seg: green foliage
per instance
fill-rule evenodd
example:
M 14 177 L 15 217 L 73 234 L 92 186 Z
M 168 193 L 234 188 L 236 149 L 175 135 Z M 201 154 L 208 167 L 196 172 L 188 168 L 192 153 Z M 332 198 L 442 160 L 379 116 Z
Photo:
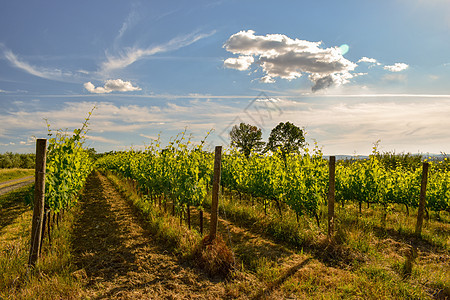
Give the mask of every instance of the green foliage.
M 386 169 L 390 169 L 392 170 L 400 167 L 404 169 L 413 170 L 420 168 L 422 160 L 422 155 L 414 155 L 410 153 L 403 153 L 397 154 L 394 152 L 385 152 L 383 153 L 375 153 L 376 156 L 381 162 Z
M 153 143 L 142 152 L 131 151 L 114 153 L 101 157 L 97 162 L 97 167 L 112 171 L 126 178 L 131 179 L 136 181 L 142 189 L 149 192 L 152 198 L 158 197 L 162 197 L 164 202 L 168 198 L 174 202 L 178 210 L 183 210 L 188 206 L 193 206 L 201 208 L 206 197 L 208 182 L 211 181 L 213 169 L 213 154 L 203 151 L 204 139 L 198 146 L 193 146 L 191 137 L 186 138 L 186 132 L 182 132 L 173 139 L 166 148 L 161 149 L 159 140 Z
M 21 154 L 15 153 L 7 152 L 3 154 L 0 154 L 0 168 L 14 168 L 33 169 L 35 164 L 35 154 Z
M 282 155 L 277 155 L 279 152 L 273 155 L 253 155 L 247 158 L 233 150 L 223 156 L 222 179 L 222 184 L 231 189 L 240 193 L 249 194 L 265 202 L 265 205 L 276 203 L 279 208 L 282 203 L 285 203 L 299 215 L 306 214 L 315 216 L 320 202 L 325 198 L 327 186 L 327 165 L 320 150 L 315 148 L 310 155 L 308 148 L 304 155 L 298 155 L 292 154 L 287 157 L 286 163 L 282 160 Z M 267 203 L 268 200 L 275 203 Z
M 336 170 L 336 197 L 337 201 L 352 201 L 381 204 L 388 208 L 393 204 L 401 204 L 407 207 L 418 207 L 420 192 L 422 172 L 422 167 L 411 168 L 411 164 L 395 164 L 395 169 L 392 164 L 387 164 L 383 162 L 383 157 L 377 153 L 373 153 L 368 159 L 362 160 L 354 160 L 350 162 L 342 162 L 337 165 Z M 430 169 L 428 177 L 428 183 L 426 195 L 427 203 L 426 208 L 437 212 L 450 209 L 450 173 L 440 166 L 446 162 L 440 162 L 430 162 Z
M 54 212 L 58 212 L 63 209 L 67 209 L 76 203 L 76 195 L 82 188 L 88 175 L 89 175 L 93 167 L 93 163 L 88 151 L 83 148 L 88 123 L 92 110 L 80 129 L 75 129 L 72 134 L 67 133 L 60 130 L 53 134 L 48 124 L 49 131 L 48 135 L 51 137 L 48 141 L 46 171 L 45 198 L 46 206 Z
M 249 124 L 241 123 L 238 125 L 234 125 L 231 131 L 230 130 L 231 146 L 239 148 L 242 153 L 248 158 L 252 151 L 261 151 L 265 143 L 262 140 L 262 131 L 258 128 Z
M 305 139 L 303 130 L 297 126 L 292 123 L 288 122 L 284 123 L 280 122 L 276 127 L 272 129 L 269 138 L 265 151 L 280 152 L 283 158 L 286 159 L 287 155 L 291 153 L 299 153 L 300 149 L 305 146 Z
M 283 209 L 289 208 L 298 215 L 308 215 L 318 220 L 318 211 L 321 203 L 326 203 L 328 188 L 328 161 L 324 158 L 320 149 L 316 146 L 313 150 L 305 149 L 303 154 L 291 153 L 284 158 L 280 148 L 276 153 L 261 154 L 253 152 L 247 155 L 235 148 L 225 151 L 222 157 L 222 165 L 221 184 L 228 189 L 237 192 L 240 196 L 247 195 L 262 203 L 264 208 L 277 207 L 281 216 Z M 207 188 L 212 179 L 213 167 L 213 153 L 203 151 L 203 143 L 198 146 L 191 146 L 191 138 L 186 140 L 184 131 L 173 139 L 167 147 L 162 150 L 158 141 L 152 144 L 143 152 L 130 151 L 104 155 L 97 163 L 99 167 L 111 170 L 127 178 L 135 180 L 143 190 L 148 191 L 153 199 L 160 197 L 165 201 L 169 198 L 182 211 L 188 206 L 202 207 L 206 196 Z M 388 212 L 393 204 L 400 204 L 409 207 L 418 207 L 422 168 L 412 168 L 413 163 L 404 163 L 387 164 L 379 154 L 375 145 L 373 154 L 367 159 L 338 162 L 336 169 L 336 200 L 341 202 L 352 201 L 359 203 L 378 203 Z M 427 196 L 427 209 L 437 211 L 448 210 L 450 206 L 450 176 L 441 165 L 447 162 L 431 163 Z M 391 157 L 391 161 L 397 161 Z

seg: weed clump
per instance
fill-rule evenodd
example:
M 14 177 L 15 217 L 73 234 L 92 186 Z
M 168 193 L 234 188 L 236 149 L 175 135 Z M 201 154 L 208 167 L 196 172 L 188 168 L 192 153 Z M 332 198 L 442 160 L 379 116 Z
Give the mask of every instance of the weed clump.
M 212 277 L 217 276 L 224 277 L 228 276 L 235 265 L 235 261 L 233 253 L 222 238 L 221 236 L 218 236 L 214 239 L 212 241 L 209 235 L 203 238 L 199 244 L 195 252 L 194 257 L 196 259 L 199 266 Z

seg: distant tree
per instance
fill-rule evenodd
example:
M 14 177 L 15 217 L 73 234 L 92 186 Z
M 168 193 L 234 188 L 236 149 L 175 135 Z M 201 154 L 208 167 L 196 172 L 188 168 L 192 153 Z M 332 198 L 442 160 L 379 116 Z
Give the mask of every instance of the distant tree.
M 259 151 L 263 149 L 265 143 L 262 140 L 262 134 L 261 129 L 255 126 L 249 124 L 241 123 L 238 125 L 234 125 L 231 131 L 230 130 L 231 145 L 240 148 L 240 151 L 248 158 L 252 151 Z
M 98 158 L 97 151 L 96 152 L 95 148 L 87 148 L 86 150 L 91 159 L 95 159 L 94 160 Z
M 305 146 L 305 139 L 304 134 L 302 129 L 292 123 L 288 122 L 285 123 L 281 122 L 274 128 L 273 128 L 270 134 L 268 142 L 266 146 L 265 151 L 271 151 L 273 152 L 280 151 L 283 158 L 286 163 L 286 156 L 291 153 L 296 153 Z

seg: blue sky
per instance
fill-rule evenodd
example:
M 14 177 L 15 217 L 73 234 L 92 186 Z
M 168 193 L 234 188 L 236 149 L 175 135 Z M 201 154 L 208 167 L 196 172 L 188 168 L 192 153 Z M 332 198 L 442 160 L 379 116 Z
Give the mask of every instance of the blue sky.
M 139 149 L 160 135 L 164 143 L 185 128 L 199 141 L 211 128 L 215 130 L 208 139 L 211 145 L 228 143 L 228 133 L 232 125 L 243 122 L 260 126 L 265 139 L 278 123 L 289 121 L 305 129 L 310 144 L 316 141 L 326 154 L 369 154 L 374 142 L 381 139 L 381 151 L 437 153 L 450 151 L 450 100 L 450 5 L 444 0 L 338 1 L 41 1 L 3 1 L 0 17 L 0 152 L 34 152 L 34 137 L 46 137 L 46 118 L 54 129 L 78 128 L 94 105 L 87 144 L 100 152 L 133 148 Z

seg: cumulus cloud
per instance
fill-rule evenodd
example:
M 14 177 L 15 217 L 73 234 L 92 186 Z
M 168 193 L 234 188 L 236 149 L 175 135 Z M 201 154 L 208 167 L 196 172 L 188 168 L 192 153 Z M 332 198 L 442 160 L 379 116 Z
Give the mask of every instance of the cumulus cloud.
M 357 63 L 361 62 L 370 63 L 378 65 L 381 65 L 377 60 L 373 58 L 363 57 L 357 61 L 359 62 Z
M 229 58 L 224 61 L 224 65 L 226 68 L 230 68 L 240 70 L 240 71 L 247 70 L 254 61 L 254 60 L 253 56 L 240 56 L 237 58 Z
M 404 63 L 396 63 L 393 65 L 387 65 L 383 67 L 385 69 L 392 72 L 399 72 L 405 70 L 410 66 Z
M 115 91 L 124 92 L 141 90 L 141 88 L 133 86 L 131 82 L 127 81 L 123 81 L 122 79 L 118 79 L 112 80 L 113 79 L 109 80 L 106 80 L 106 81 L 103 87 L 101 86 L 96 87 L 90 82 L 88 82 L 84 83 L 84 88 L 91 93 L 98 93 L 96 94 L 109 93 Z
M 321 48 L 321 42 L 313 42 L 297 39 L 293 39 L 281 34 L 255 35 L 255 31 L 249 30 L 247 31 L 241 31 L 231 36 L 226 42 L 223 47 L 228 51 L 232 53 L 242 55 L 232 60 L 226 59 L 223 66 L 241 70 L 247 70 L 251 64 L 238 64 L 239 68 L 236 67 L 238 60 L 243 57 L 257 57 L 256 63 L 260 66 L 265 74 L 260 80 L 267 83 L 274 82 L 276 77 L 289 80 L 295 79 L 301 77 L 304 73 L 309 74 L 309 78 L 314 84 L 314 91 L 334 85 L 338 85 L 346 83 L 353 75 L 349 72 L 354 70 L 357 64 L 350 61 L 344 58 L 339 47 Z M 231 65 L 230 62 L 236 62 Z

